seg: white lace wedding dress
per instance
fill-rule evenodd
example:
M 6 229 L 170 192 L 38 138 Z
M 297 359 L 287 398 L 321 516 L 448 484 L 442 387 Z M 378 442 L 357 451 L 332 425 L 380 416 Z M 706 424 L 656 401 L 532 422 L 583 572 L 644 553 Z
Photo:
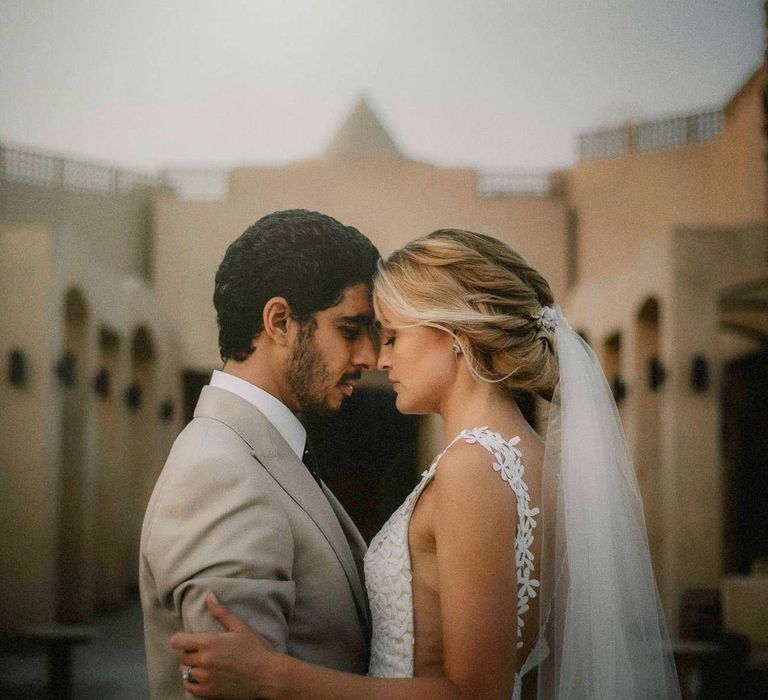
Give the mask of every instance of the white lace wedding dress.
M 522 648 L 522 628 L 529 610 L 529 599 L 536 596 L 539 582 L 533 578 L 534 560 L 531 550 L 534 539 L 534 529 L 539 509 L 530 507 L 530 499 L 520 452 L 516 447 L 519 436 L 507 441 L 486 427 L 462 430 L 423 474 L 420 482 L 372 540 L 365 558 L 365 575 L 370 604 L 373 629 L 369 675 L 380 677 L 412 677 L 414 672 L 414 633 L 411 564 L 408 543 L 408 525 L 418 498 L 433 477 L 442 456 L 458 441 L 480 444 L 493 456 L 493 468 L 514 493 L 517 501 L 518 529 L 515 544 L 518 592 L 517 648 Z M 534 646 L 516 676 L 512 698 L 519 699 L 522 677 L 546 658 L 548 651 L 545 640 L 541 638 Z M 531 620 L 528 624 L 538 624 L 538 620 Z

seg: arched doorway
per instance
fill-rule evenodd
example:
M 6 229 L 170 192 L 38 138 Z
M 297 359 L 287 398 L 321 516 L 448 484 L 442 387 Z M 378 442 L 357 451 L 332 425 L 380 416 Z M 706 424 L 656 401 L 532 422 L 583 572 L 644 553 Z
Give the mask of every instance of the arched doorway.
M 655 297 L 648 297 L 640 306 L 635 319 L 635 343 L 632 402 L 633 456 L 638 481 L 643 501 L 650 549 L 657 578 L 663 579 L 663 559 L 661 549 L 664 536 L 660 498 L 661 477 L 660 420 L 660 398 L 666 378 L 666 370 L 660 356 L 660 303 Z
M 60 449 L 60 478 L 57 574 L 57 618 L 62 622 L 78 622 L 89 618 L 91 614 L 91 564 L 90 555 L 92 547 L 88 508 L 89 472 L 86 463 L 86 447 L 88 414 L 90 406 L 87 385 L 89 312 L 85 297 L 79 289 L 71 288 L 64 294 L 62 310 L 63 333 L 61 350 L 56 361 L 55 370 L 62 397 L 62 413 Z
M 758 561 L 768 561 L 768 520 L 764 515 L 768 500 L 768 363 L 768 278 L 726 289 L 720 297 L 720 344 L 724 359 L 721 402 L 722 412 L 722 438 L 724 473 L 724 564 L 726 574 L 748 574 Z
M 624 421 L 624 406 L 627 390 L 625 380 L 622 374 L 622 336 L 620 332 L 615 332 L 604 339 L 602 345 L 601 360 L 604 373 L 609 383 L 623 423 Z
M 121 485 L 125 470 L 124 427 L 121 423 L 121 414 L 119 396 L 119 381 L 123 369 L 121 365 L 121 348 L 124 344 L 118 332 L 103 325 L 99 330 L 96 368 L 91 380 L 91 392 L 94 397 L 94 418 L 97 431 L 96 446 L 96 480 L 94 554 L 95 563 L 94 580 L 94 605 L 99 611 L 117 607 L 126 599 L 123 585 L 125 564 L 119 536 L 125 529 L 125 507 L 123 491 Z
M 159 468 L 154 465 L 157 437 L 156 412 L 156 345 L 152 332 L 143 324 L 135 330 L 131 338 L 129 384 L 124 390 L 123 399 L 127 412 L 128 463 L 126 473 L 130 483 L 126 483 L 125 495 L 128 508 L 126 535 L 127 565 L 125 586 L 132 594 L 138 590 L 138 567 L 140 536 L 143 517 L 151 486 L 147 482 L 151 479 L 154 483 L 154 475 Z

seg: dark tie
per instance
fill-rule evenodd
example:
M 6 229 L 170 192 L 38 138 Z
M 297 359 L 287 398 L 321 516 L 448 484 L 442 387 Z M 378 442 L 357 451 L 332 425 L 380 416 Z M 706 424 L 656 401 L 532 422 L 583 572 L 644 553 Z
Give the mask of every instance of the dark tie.
M 302 460 L 308 470 L 322 490 L 320 468 L 319 463 L 308 439 L 307 438 Z

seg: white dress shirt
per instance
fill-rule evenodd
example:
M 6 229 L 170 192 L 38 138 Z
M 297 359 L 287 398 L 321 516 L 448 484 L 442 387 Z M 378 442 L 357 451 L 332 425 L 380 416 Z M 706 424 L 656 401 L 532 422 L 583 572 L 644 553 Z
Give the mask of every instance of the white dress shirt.
M 259 410 L 279 432 L 289 446 L 302 461 L 306 439 L 306 431 L 300 422 L 287 406 L 274 396 L 247 381 L 222 371 L 214 370 L 209 385 L 229 391 L 249 402 Z

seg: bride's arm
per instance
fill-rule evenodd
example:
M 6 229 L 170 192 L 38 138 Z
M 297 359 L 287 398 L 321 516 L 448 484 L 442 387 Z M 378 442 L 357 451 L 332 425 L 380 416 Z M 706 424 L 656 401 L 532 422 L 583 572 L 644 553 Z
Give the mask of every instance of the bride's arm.
M 211 635 L 175 635 L 173 647 L 185 650 L 180 663 L 193 667 L 192 678 L 198 682 L 184 684 L 189 693 L 206 697 L 311 698 L 315 700 L 377 700 L 410 699 L 509 698 L 513 683 L 516 655 L 517 590 L 514 548 L 517 504 L 498 474 L 491 468 L 488 453 L 479 446 L 455 445 L 442 459 L 425 506 L 436 545 L 445 676 L 401 679 L 370 678 L 323 668 L 270 650 L 262 638 L 221 607 L 211 606 L 213 614 L 230 632 Z
M 315 665 L 271 650 L 267 641 L 209 594 L 206 600 L 210 613 L 226 628 L 224 633 L 178 633 L 172 639 L 172 647 L 182 650 L 180 672 L 191 666 L 190 680 L 183 682 L 186 690 L 193 695 L 208 698 L 244 699 L 257 697 L 272 700 L 307 698 L 315 700 L 359 700 L 362 696 L 369 700 L 420 700 L 460 700 L 463 696 L 457 687 L 444 677 L 394 679 L 374 678 L 347 673 Z
M 479 445 L 460 443 L 453 446 L 441 459 L 434 478 L 431 514 L 437 554 L 445 675 L 466 692 L 467 697 L 510 698 L 516 665 L 517 621 L 517 578 L 515 556 L 515 542 L 517 523 L 517 504 L 512 491 L 492 467 L 489 453 Z

